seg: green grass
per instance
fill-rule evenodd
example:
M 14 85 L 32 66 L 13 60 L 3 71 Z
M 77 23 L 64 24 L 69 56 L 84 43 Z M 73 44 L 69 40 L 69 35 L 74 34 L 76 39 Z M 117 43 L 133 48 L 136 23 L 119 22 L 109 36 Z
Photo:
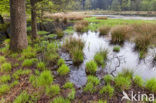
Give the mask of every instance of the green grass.
M 5 63 L 1 65 L 1 72 L 7 72 L 11 71 L 12 67 L 10 63 Z
M 0 85 L 2 83 L 6 83 L 11 80 L 11 76 L 9 75 L 4 75 L 0 76 Z
M 98 68 L 98 67 L 95 61 L 92 60 L 86 63 L 86 73 L 91 74 L 96 74 L 96 72 Z
M 114 52 L 119 52 L 120 50 L 120 46 L 115 46 L 113 49 Z
M 64 30 L 64 33 L 71 34 L 75 33 L 74 32 L 74 30 L 72 26 L 68 27 L 66 27 L 68 28 Z
M 146 83 L 145 87 L 149 90 L 154 93 L 156 93 L 156 79 L 154 78 L 151 79 L 146 82 Z
M 96 90 L 94 87 L 93 83 L 90 83 L 90 82 L 86 84 L 83 90 L 85 92 L 87 92 L 94 93 Z
M 52 102 L 49 103 L 71 103 L 70 100 L 64 98 L 60 96 L 59 96 L 55 98 L 54 98 Z
M 53 85 L 49 87 L 46 87 L 46 95 L 50 96 L 51 97 L 58 95 L 60 93 L 60 89 L 59 85 Z
M 63 86 L 63 88 L 68 89 L 66 88 L 72 89 L 74 87 L 73 83 L 70 82 L 66 82 Z
M 108 53 L 107 50 L 105 50 L 103 51 L 97 52 L 94 57 L 94 60 L 98 65 L 103 67 L 104 68 L 106 64 L 107 56 Z
M 63 65 L 59 67 L 57 71 L 59 75 L 63 76 L 68 74 L 70 71 L 69 67 L 65 64 L 63 64 Z
M 22 64 L 23 67 L 29 67 L 33 65 L 34 64 L 34 60 L 32 59 L 25 59 Z
M 109 75 L 105 75 L 104 78 L 103 78 L 106 83 L 106 84 L 110 84 L 113 80 L 114 82 L 114 80 L 113 76 L 108 74 Z
M 139 76 L 136 75 L 133 79 L 134 82 L 137 86 L 142 87 L 143 87 L 144 83 L 143 79 Z
M 65 64 L 65 60 L 61 58 L 60 58 L 57 63 L 58 66 L 62 66 L 60 65 Z
M 71 90 L 68 94 L 67 98 L 71 100 L 74 100 L 75 98 L 76 90 L 75 89 L 71 89 Z
M 1 85 L 0 86 L 0 96 L 8 92 L 9 92 L 10 88 L 8 84 L 3 84 Z
M 19 79 L 21 77 L 19 76 L 28 75 L 32 73 L 33 72 L 29 69 L 19 69 L 13 73 L 12 76 L 14 79 Z
M 16 97 L 13 103 L 24 103 L 31 102 L 29 100 L 30 96 L 26 91 L 23 91 L 20 95 Z
M 38 62 L 37 64 L 37 68 L 43 70 L 47 69 L 46 68 L 46 64 L 43 62 Z
M 87 78 L 87 82 L 92 83 L 96 86 L 100 83 L 100 80 L 95 76 L 89 75 Z
M 114 94 L 114 90 L 115 91 L 113 87 L 109 85 L 107 85 L 103 87 L 99 92 L 101 94 L 105 94 L 109 96 L 110 99 Z

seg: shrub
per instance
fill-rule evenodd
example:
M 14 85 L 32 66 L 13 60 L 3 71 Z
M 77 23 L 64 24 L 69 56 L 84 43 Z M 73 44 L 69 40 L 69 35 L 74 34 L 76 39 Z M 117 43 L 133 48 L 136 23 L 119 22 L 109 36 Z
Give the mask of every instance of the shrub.
M 90 83 L 93 83 L 95 87 L 96 86 L 100 83 L 100 80 L 95 76 L 90 75 L 87 77 L 87 81 Z
M 90 74 L 95 74 L 98 68 L 96 62 L 92 60 L 86 63 L 86 72 Z
M 114 88 L 109 85 L 107 85 L 105 86 L 101 89 L 99 93 L 101 94 L 105 94 L 109 96 L 111 98 L 114 94 Z
M 62 67 L 61 65 L 57 71 L 59 75 L 64 76 L 62 75 L 67 75 L 68 74 L 70 70 L 68 66 L 65 64 L 62 65 Z
M 11 79 L 10 75 L 4 75 L 0 77 L 0 85 L 2 83 L 6 83 L 11 80 Z
M 110 74 L 104 76 L 104 81 L 108 84 L 112 83 L 110 82 L 114 80 L 115 79 L 111 76 L 113 75 L 108 75 Z
M 39 75 L 38 82 L 39 86 L 46 86 L 52 84 L 53 80 L 53 74 L 52 76 L 51 71 L 46 70 L 46 71 L 41 72 L 40 77 Z
M 109 33 L 110 29 L 111 28 L 107 26 L 103 26 L 99 28 L 100 35 L 107 35 Z
M 9 85 L 5 84 L 1 84 L 3 85 L 0 85 L 0 96 L 8 92 L 10 89 Z
M 4 56 L 0 56 L 0 64 L 5 62 L 6 60 Z
M 142 78 L 139 76 L 135 76 L 133 80 L 135 84 L 139 86 L 139 87 L 143 87 L 144 82 Z
M 105 50 L 103 51 L 97 52 L 94 57 L 95 62 L 99 65 L 102 65 L 104 68 L 106 64 L 105 61 L 106 61 L 108 52 Z
M 72 103 L 67 99 L 62 98 L 64 97 L 59 96 L 55 98 L 54 98 L 52 102 L 50 103 Z
M 115 46 L 113 49 L 114 52 L 119 52 L 120 50 L 120 46 Z
M 115 44 L 120 44 L 124 43 L 124 42 L 126 38 L 126 34 L 128 33 L 129 29 L 129 27 L 127 26 L 116 26 L 118 27 L 114 27 L 111 32 L 112 36 L 111 42 Z
M 7 72 L 11 71 L 12 66 L 11 65 L 10 63 L 5 63 L 1 65 L 1 72 Z
M 56 28 L 56 33 L 58 38 L 59 37 L 60 38 L 64 36 L 64 33 L 62 29 L 60 28 Z
M 34 63 L 33 59 L 25 59 L 22 64 L 23 67 L 29 67 L 33 65 Z
M 69 82 L 66 82 L 63 86 L 63 88 L 68 89 L 66 88 L 72 89 L 73 87 L 73 83 Z
M 146 83 L 145 87 L 151 91 L 155 93 L 156 93 L 156 79 L 154 78 L 151 79 L 146 82 Z
M 131 80 L 127 77 L 122 76 L 119 75 L 115 78 L 114 82 L 115 80 L 115 86 L 121 89 L 122 90 L 126 90 L 130 88 L 131 84 Z
M 149 45 L 150 45 L 150 39 L 151 41 L 150 37 L 145 36 L 147 35 L 143 35 L 138 37 L 135 39 L 135 45 L 136 43 L 135 47 L 136 49 L 142 51 L 146 51 L 147 50 Z
M 67 99 L 74 100 L 76 91 L 74 90 L 76 89 L 71 89 L 71 92 L 69 93 L 67 97 L 69 98 Z
M 62 64 L 66 64 L 65 63 L 64 59 L 60 58 L 57 63 L 58 66 L 61 66 Z
M 46 66 L 47 65 L 43 62 L 38 62 L 37 64 L 37 68 L 42 69 L 40 70 L 45 70 Z
M 54 96 L 59 94 L 60 93 L 60 89 L 59 85 L 53 85 L 49 87 L 46 87 L 46 94 L 49 96 Z
M 30 95 L 25 91 L 24 91 L 18 96 L 17 96 L 13 103 L 25 103 L 29 102 Z

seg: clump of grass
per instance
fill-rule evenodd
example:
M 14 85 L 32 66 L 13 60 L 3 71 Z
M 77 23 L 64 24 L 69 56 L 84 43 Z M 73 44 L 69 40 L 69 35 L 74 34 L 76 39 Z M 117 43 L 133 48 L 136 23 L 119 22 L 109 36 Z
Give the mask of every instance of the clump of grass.
M 65 60 L 61 58 L 60 58 L 57 63 L 58 66 L 62 66 L 60 65 L 65 64 Z
M 60 96 L 59 96 L 55 98 L 54 98 L 52 102 L 50 103 L 71 103 L 69 100 L 64 98 Z
M 113 49 L 114 52 L 119 52 L 120 50 L 120 46 L 115 46 Z
M 60 93 L 60 89 L 59 85 L 53 85 L 49 87 L 46 87 L 46 94 L 51 97 L 58 95 Z
M 3 56 L 0 56 L 0 64 L 5 62 L 6 60 L 7 59 Z
M 135 45 L 136 43 L 135 48 L 138 50 L 143 51 L 147 51 L 148 47 L 150 44 L 150 40 L 151 40 L 149 36 L 143 35 L 142 36 L 138 36 L 135 40 Z
M 3 85 L 0 85 L 0 96 L 8 92 L 10 89 L 9 85 L 5 84 L 1 84 Z
M 25 70 L 21 69 L 19 69 L 13 73 L 12 76 L 14 79 L 19 79 L 21 77 L 19 76 L 27 75 L 31 74 L 32 71 L 29 69 L 23 69 Z
M 96 19 L 105 20 L 109 19 L 108 18 L 104 16 L 100 16 L 102 17 L 96 17 Z
M 66 17 L 65 16 L 62 20 L 63 23 L 66 24 L 68 23 L 68 18 Z
M 74 25 L 75 30 L 78 32 L 84 32 L 88 30 L 88 25 L 89 25 L 88 21 L 83 20 L 78 22 Z
M 119 75 L 114 79 L 115 83 L 115 86 L 121 89 L 122 90 L 126 90 L 130 88 L 131 84 L 131 79 L 127 77 L 121 76 L 123 75 Z
M 46 71 L 41 72 L 40 76 L 38 78 L 38 85 L 41 86 L 46 86 L 52 84 L 53 80 L 53 74 L 52 76 L 51 71 L 46 70 Z
M 90 83 L 90 82 L 86 84 L 83 90 L 85 91 L 83 92 L 87 92 L 94 93 L 96 90 L 94 87 L 93 83 Z
M 120 76 L 126 77 L 130 79 L 134 78 L 133 77 L 133 73 L 134 74 L 133 70 L 124 68 L 121 73 L 117 74 Z
M 63 88 L 68 89 L 66 88 L 72 89 L 73 87 L 73 83 L 69 82 L 66 82 L 63 86 Z
M 110 27 L 108 26 L 103 26 L 99 28 L 100 35 L 107 35 L 109 33 L 110 29 Z
M 10 63 L 3 63 L 1 66 L 1 72 L 7 72 L 11 71 L 12 66 L 11 65 Z
M 141 59 L 145 58 L 145 51 L 139 51 L 139 58 Z
M 105 84 L 110 84 L 113 80 L 114 82 L 114 80 L 113 76 L 108 74 L 109 75 L 105 75 L 104 77 L 104 81 L 107 83 Z
M 136 75 L 133 80 L 136 85 L 140 87 L 143 87 L 144 82 L 142 78 L 141 77 Z
M 30 99 L 30 95 L 25 91 L 24 91 L 18 96 L 17 96 L 13 103 L 25 103 L 30 102 L 29 97 Z
M 25 59 L 22 64 L 23 67 L 29 67 L 33 65 L 34 63 L 34 59 Z
M 128 34 L 129 27 L 127 26 L 117 26 L 113 28 L 112 28 L 111 32 L 112 36 L 111 42 L 114 44 L 120 44 L 124 43 L 124 42 L 126 38 L 127 32 Z
M 114 94 L 114 88 L 112 86 L 108 85 L 105 86 L 101 89 L 99 93 L 101 94 L 105 94 L 109 96 L 111 98 Z
M 61 64 L 63 65 L 59 67 L 57 71 L 59 75 L 63 76 L 68 74 L 70 70 L 68 66 L 65 64 Z
M 74 100 L 76 92 L 74 88 L 72 89 L 71 90 L 67 97 L 69 98 L 67 99 Z
M 6 83 L 11 80 L 11 79 L 10 75 L 4 75 L 0 77 L 0 85 L 2 83 Z
M 28 58 L 32 58 L 36 57 L 36 49 L 35 49 L 30 46 L 28 46 L 27 49 L 25 49 L 23 50 L 21 55 L 23 56 L 21 57 Z
M 98 67 L 95 61 L 92 60 L 86 63 L 86 73 L 91 74 L 95 74 L 98 68 Z
M 58 38 L 60 38 L 64 36 L 64 33 L 62 29 L 60 28 L 56 28 L 56 33 Z
M 83 47 L 84 49 L 84 43 L 81 39 L 72 37 L 71 37 L 67 39 L 66 40 L 63 45 L 63 47 L 66 51 L 67 49 L 67 52 L 69 52 L 72 58 L 73 63 L 75 64 L 79 64 L 83 62 L 84 58 Z
M 97 52 L 94 57 L 94 61 L 100 66 L 102 65 L 102 67 L 105 67 L 107 58 L 107 54 L 108 54 L 107 50 L 102 51 L 98 52 Z
M 146 83 L 145 87 L 151 91 L 151 92 L 156 93 L 156 79 L 154 78 L 151 79 L 146 82 Z
M 45 70 L 46 66 L 47 65 L 43 62 L 38 62 L 37 64 L 37 68 L 42 69 L 40 70 Z

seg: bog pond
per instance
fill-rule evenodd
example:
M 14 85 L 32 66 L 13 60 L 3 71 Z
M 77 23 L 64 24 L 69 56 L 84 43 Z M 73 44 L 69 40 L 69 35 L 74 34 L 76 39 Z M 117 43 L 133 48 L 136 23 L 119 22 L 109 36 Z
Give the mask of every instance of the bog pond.
M 135 44 L 135 43 L 127 41 L 120 47 L 120 51 L 119 52 L 115 52 L 113 51 L 113 47 L 118 45 L 113 45 L 110 43 L 111 37 L 111 35 L 101 36 L 100 37 L 99 32 L 94 32 L 88 31 L 88 32 L 81 34 L 75 32 L 72 36 L 73 37 L 82 39 L 85 43 L 85 46 L 83 50 L 85 58 L 84 59 L 83 63 L 78 66 L 74 66 L 72 62 L 71 58 L 69 54 L 65 52 L 60 52 L 61 57 L 66 61 L 66 63 L 70 68 L 70 78 L 69 76 L 70 81 L 74 83 L 77 87 L 80 87 L 85 85 L 87 81 L 87 76 L 85 70 L 85 65 L 87 61 L 93 60 L 96 53 L 101 50 L 106 50 L 108 51 L 108 55 L 106 65 L 104 68 L 100 67 L 99 67 L 97 72 L 96 75 L 98 77 L 101 79 L 105 74 L 110 74 L 114 76 L 115 76 L 120 72 L 121 72 L 125 69 L 129 69 L 133 71 L 134 73 L 134 75 L 138 75 L 142 77 L 145 81 L 152 78 L 156 77 L 156 65 L 153 61 L 153 56 L 156 52 L 156 48 L 149 48 L 146 56 L 144 59 L 140 59 L 139 57 L 139 53 L 138 52 L 134 50 Z M 72 35 L 68 35 L 63 38 L 64 41 L 67 37 L 68 38 Z

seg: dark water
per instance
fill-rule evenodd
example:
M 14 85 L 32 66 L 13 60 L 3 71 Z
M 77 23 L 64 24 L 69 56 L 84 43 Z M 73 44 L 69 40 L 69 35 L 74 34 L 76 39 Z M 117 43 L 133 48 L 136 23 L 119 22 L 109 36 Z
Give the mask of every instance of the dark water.
M 137 16 L 133 16 L 119 15 L 93 15 L 91 16 L 98 17 L 102 17 L 103 16 L 114 19 L 126 19 L 139 20 L 156 20 L 156 17 L 149 17 Z
M 97 72 L 97 76 L 100 78 L 101 78 L 107 73 L 109 73 L 113 75 L 114 76 L 116 75 L 124 69 L 129 69 L 133 70 L 135 75 L 139 75 L 140 76 L 145 80 L 155 77 L 156 77 L 156 66 L 152 63 L 154 53 L 156 53 L 156 48 L 150 49 L 149 48 L 148 53 L 145 59 L 141 60 L 140 61 L 138 52 L 135 52 L 134 49 L 135 44 L 130 42 L 125 42 L 123 46 L 121 48 L 119 53 L 117 53 L 113 52 L 113 47 L 116 45 L 110 45 L 110 41 L 111 37 L 109 36 L 101 37 L 100 38 L 99 33 L 88 31 L 90 32 L 86 33 L 80 35 L 76 33 L 75 32 L 72 36 L 77 38 L 81 38 L 85 43 L 84 51 L 85 57 L 84 62 L 78 67 L 72 65 L 72 61 L 69 60 L 71 60 L 69 54 L 65 53 L 60 53 L 62 54 L 61 57 L 65 59 L 67 64 L 69 65 L 71 70 L 70 73 L 70 81 L 74 83 L 77 87 L 81 87 L 81 86 L 85 85 L 85 84 L 87 80 L 85 70 L 85 63 L 93 59 L 96 52 L 107 49 L 108 51 L 108 57 L 107 64 L 105 68 L 99 68 Z M 64 37 L 67 38 L 68 38 L 68 36 Z

